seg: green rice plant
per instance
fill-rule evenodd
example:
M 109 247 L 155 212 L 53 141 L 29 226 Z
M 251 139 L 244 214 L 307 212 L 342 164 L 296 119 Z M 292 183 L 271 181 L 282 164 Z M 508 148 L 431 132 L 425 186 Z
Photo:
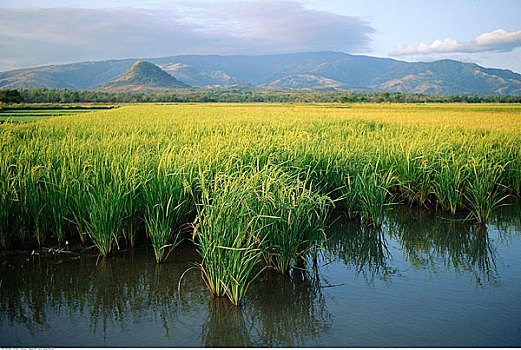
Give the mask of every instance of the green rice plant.
M 464 159 L 455 157 L 454 152 L 451 152 L 451 156 L 448 158 L 443 158 L 439 160 L 440 164 L 438 165 L 434 183 L 434 192 L 438 202 L 441 206 L 443 210 L 449 211 L 453 215 L 455 214 L 458 208 L 462 203 L 464 185 L 469 175 L 467 165 Z
M 130 154 L 125 156 L 126 160 L 122 161 L 128 164 L 122 166 L 124 167 L 123 182 L 124 190 L 126 194 L 125 198 L 123 220 L 121 229 L 122 235 L 125 240 L 127 245 L 133 248 L 136 242 L 137 234 L 141 227 L 143 222 L 143 217 L 145 210 L 145 195 L 143 187 L 144 182 L 142 173 L 145 173 L 145 165 L 141 164 L 140 165 L 141 159 L 137 160 L 132 159 L 132 155 Z
M 25 227 L 26 230 L 33 233 L 37 241 L 39 247 L 41 247 L 45 241 L 48 232 L 50 216 L 48 212 L 50 205 L 48 201 L 47 195 L 43 181 L 45 169 L 41 166 L 36 166 L 29 170 L 21 180 L 23 183 L 20 194 L 26 216 Z
M 69 212 L 68 201 L 67 203 L 68 188 L 60 188 L 56 186 L 51 187 L 53 188 L 48 188 L 47 196 L 47 200 L 51 203 L 50 208 L 50 229 L 54 234 L 59 244 L 62 245 L 65 243 L 65 236 L 68 222 L 67 217 Z
M 17 198 L 14 183 L 6 179 L 1 179 L 4 181 L 0 181 L 0 243 L 5 251 L 9 248 L 14 237 L 20 228 L 19 229 L 20 221 L 19 214 L 20 210 L 19 205 L 19 201 Z
M 254 191 L 254 196 L 251 196 L 250 205 L 259 217 L 259 230 L 264 243 L 263 248 L 265 260 L 269 266 L 273 267 L 283 274 L 287 274 L 292 266 L 296 263 L 297 259 L 305 259 L 306 254 L 312 251 L 315 246 L 324 238 L 323 231 L 327 217 L 328 211 L 332 203 L 328 196 L 319 194 L 313 191 L 313 185 L 311 180 L 302 180 L 295 176 L 289 175 L 276 166 L 270 166 L 258 171 L 254 171 L 251 177 L 255 180 Z
M 66 233 L 68 229 L 68 224 L 70 220 L 70 206 L 69 199 L 70 189 L 67 184 L 67 177 L 63 166 L 61 169 L 51 172 L 45 182 L 43 188 L 45 194 L 48 207 L 47 215 L 49 215 L 49 231 L 54 234 L 59 244 L 62 245 L 65 243 Z
M 356 175 L 346 174 L 344 182 L 346 183 L 341 187 L 339 189 L 341 193 L 340 199 L 349 217 L 352 218 L 357 211 L 358 213 L 361 209 L 361 204 L 359 200 L 359 190 L 357 186 L 360 182 L 356 180 Z
M 124 210 L 124 194 L 120 188 L 109 186 L 102 188 L 91 188 L 85 198 L 87 211 L 82 218 L 89 237 L 98 248 L 101 254 L 105 257 L 112 255 L 114 245 L 118 242 L 119 236 Z
M 374 167 L 367 165 L 361 173 L 358 173 L 356 178 L 359 198 L 361 205 L 363 219 L 368 226 L 372 226 L 376 228 L 380 228 L 383 222 L 386 213 L 392 205 L 392 195 L 389 190 L 395 183 L 395 179 L 391 170 L 386 171 L 382 174 L 376 171 L 378 164 Z
M 121 173 L 121 169 L 117 166 L 113 165 L 102 167 L 93 182 L 87 187 L 86 191 L 76 204 L 76 217 L 78 227 L 84 229 L 89 237 L 99 250 L 103 257 L 112 255 L 114 245 L 118 245 L 118 240 L 120 236 L 122 224 L 125 212 L 125 207 L 129 193 Z
M 89 188 L 88 184 L 83 183 L 77 180 L 73 180 L 71 183 L 70 200 L 71 206 L 70 210 L 72 219 L 68 220 L 74 225 L 76 229 L 82 245 L 85 245 L 88 236 L 87 221 L 85 216 L 89 211 L 86 205 L 90 202 L 89 197 L 88 188 Z
M 151 239 L 157 263 L 161 263 L 165 261 L 171 251 L 179 242 L 179 232 L 178 228 L 188 220 L 192 207 L 192 203 L 191 198 L 183 182 L 183 174 L 179 172 L 170 173 L 163 169 L 158 169 L 158 171 L 150 177 L 144 186 L 144 194 L 146 203 L 144 220 L 149 238 Z
M 201 202 L 197 206 L 198 215 L 195 235 L 198 243 L 198 251 L 202 258 L 200 266 L 204 280 L 214 296 L 227 296 L 234 305 L 239 305 L 251 282 L 250 276 L 260 259 L 262 252 L 259 247 L 262 243 L 257 235 L 256 219 L 251 211 L 245 198 L 250 191 L 248 179 L 243 175 L 218 175 L 216 179 L 210 183 L 205 178 L 204 173 L 200 172 L 200 180 Z
M 432 149 L 423 149 L 421 152 L 418 148 L 425 145 L 419 145 L 415 143 L 420 141 L 413 140 L 407 149 L 404 144 L 400 144 L 397 150 L 388 158 L 394 158 L 395 176 L 399 179 L 399 183 L 402 191 L 401 195 L 411 204 L 416 203 L 424 206 L 432 189 L 432 163 L 428 158 L 427 154 L 432 153 Z M 402 135 L 397 135 L 398 140 L 404 137 Z
M 467 181 L 464 194 L 469 208 L 471 212 L 471 216 L 480 224 L 485 225 L 494 209 L 498 207 L 501 203 L 508 195 L 502 196 L 502 186 L 499 185 L 499 180 L 504 170 L 502 166 L 497 165 L 491 166 L 487 163 L 485 158 L 481 160 L 471 159 L 472 164 L 471 173 Z
M 505 167 L 506 176 L 508 179 L 508 184 L 512 191 L 512 192 L 521 197 L 521 142 L 515 143 L 512 139 L 510 147 L 506 148 L 505 153 L 505 157 L 509 160 Z

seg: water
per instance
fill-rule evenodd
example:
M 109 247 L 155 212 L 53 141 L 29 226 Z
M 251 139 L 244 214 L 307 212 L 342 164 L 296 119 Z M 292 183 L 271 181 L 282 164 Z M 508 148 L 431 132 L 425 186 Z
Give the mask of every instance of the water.
M 107 260 L 62 254 L 49 257 L 33 256 L 14 256 L 1 258 L 0 295 L 0 346 L 61 346 L 72 347 L 123 346 L 127 347 L 262 346 L 362 347 L 395 346 L 521 346 L 521 206 L 517 201 L 514 205 L 500 208 L 485 231 L 474 225 L 453 222 L 421 210 L 398 207 L 388 216 L 381 233 L 363 229 L 359 223 L 346 219 L 340 212 L 328 233 L 330 238 L 315 264 L 310 263 L 306 271 L 295 269 L 290 276 L 282 276 L 272 271 L 265 272 L 251 285 L 241 308 L 234 308 L 227 299 L 212 298 L 196 269 L 188 270 L 198 258 L 194 248 L 188 244 L 175 251 L 166 264 L 156 266 L 152 250 L 144 248 L 127 251 Z

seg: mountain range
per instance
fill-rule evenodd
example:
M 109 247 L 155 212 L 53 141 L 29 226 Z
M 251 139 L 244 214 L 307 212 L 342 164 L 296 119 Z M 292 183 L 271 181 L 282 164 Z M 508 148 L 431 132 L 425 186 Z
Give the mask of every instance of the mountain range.
M 510 70 L 486 68 L 473 63 L 467 63 L 451 60 L 442 60 L 431 62 L 408 62 L 391 59 L 349 54 L 338 52 L 311 52 L 290 54 L 255 56 L 186 55 L 147 59 L 143 59 L 153 64 L 140 71 L 139 79 L 131 81 L 136 78 L 135 73 L 130 74 L 135 63 L 141 59 L 129 59 L 88 62 L 21 69 L 0 73 L 0 89 L 28 88 L 87 89 L 100 89 L 108 91 L 150 90 L 151 86 L 143 87 L 142 82 L 148 80 L 147 75 L 152 74 L 157 88 L 164 90 L 190 87 L 222 87 L 238 85 L 247 85 L 253 88 L 273 88 L 333 90 L 380 91 L 411 93 L 446 94 L 521 95 L 521 75 Z M 168 73 L 174 80 L 168 79 L 164 72 Z M 157 65 L 161 70 L 156 70 L 153 65 Z

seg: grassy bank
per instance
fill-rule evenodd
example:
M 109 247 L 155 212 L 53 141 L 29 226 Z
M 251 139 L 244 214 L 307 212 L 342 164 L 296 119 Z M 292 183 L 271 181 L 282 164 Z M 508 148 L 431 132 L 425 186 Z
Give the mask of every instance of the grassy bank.
M 132 247 L 136 241 L 150 241 L 155 250 L 157 263 L 164 261 L 187 231 L 191 233 L 202 257 L 201 272 L 215 295 L 227 295 L 235 304 L 239 303 L 257 266 L 274 268 L 283 273 L 315 252 L 324 237 L 322 231 L 328 211 L 334 206 L 342 208 L 365 225 L 377 229 L 393 203 L 401 202 L 438 209 L 445 216 L 460 215 L 485 225 L 491 212 L 506 195 L 519 195 L 521 191 L 521 107 L 516 105 L 329 105 L 202 104 L 198 105 L 138 105 L 86 114 L 81 117 L 68 115 L 26 124 L 4 124 L 0 126 L 0 242 L 4 249 L 63 243 L 73 240 L 95 244 L 105 257 L 123 246 Z

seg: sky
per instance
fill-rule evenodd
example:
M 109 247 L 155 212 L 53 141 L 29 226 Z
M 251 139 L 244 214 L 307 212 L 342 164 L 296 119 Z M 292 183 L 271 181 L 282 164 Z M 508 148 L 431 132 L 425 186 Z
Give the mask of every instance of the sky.
M 336 51 L 412 61 L 431 61 L 441 59 L 452 59 L 479 64 L 486 67 L 509 69 L 521 74 L 521 1 L 517 0 L 356 0 L 290 0 L 286 1 L 264 0 L 210 0 L 204 1 L 126 0 L 0 0 L 0 71 L 44 65 L 98 60 L 128 58 L 150 58 L 184 54 L 253 55 L 317 51 Z

